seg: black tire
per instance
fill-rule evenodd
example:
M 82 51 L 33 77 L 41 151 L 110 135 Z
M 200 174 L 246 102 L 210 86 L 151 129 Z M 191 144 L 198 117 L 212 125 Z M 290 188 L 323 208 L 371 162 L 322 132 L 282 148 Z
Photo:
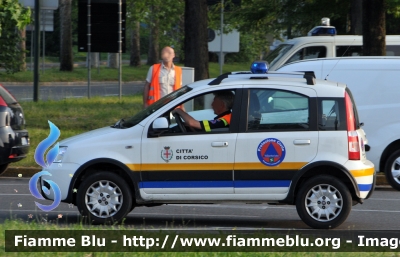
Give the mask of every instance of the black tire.
M 5 163 L 7 164 L 1 164 L 0 167 L 0 176 L 6 171 L 9 165 L 9 163 Z
M 302 186 L 300 189 L 296 199 L 296 207 L 298 214 L 303 221 L 309 226 L 316 229 L 332 229 L 342 224 L 347 218 L 350 212 L 352 204 L 352 198 L 348 188 L 337 178 L 327 175 L 321 175 L 316 177 L 308 179 Z M 327 209 L 331 211 L 331 214 L 326 214 Z M 310 204 L 312 203 L 316 203 L 312 206 Z M 337 203 L 332 203 L 333 201 Z
M 386 178 L 389 184 L 395 189 L 400 191 L 400 150 L 396 151 L 390 155 L 385 164 L 385 170 L 384 168 Z
M 132 208 L 132 194 L 130 188 L 123 178 L 114 173 L 106 172 L 98 172 L 86 178 L 78 188 L 77 197 L 77 206 L 80 213 L 87 218 L 90 223 L 95 224 L 113 224 L 118 223 L 125 218 Z M 97 192 L 97 194 L 90 196 L 93 192 Z

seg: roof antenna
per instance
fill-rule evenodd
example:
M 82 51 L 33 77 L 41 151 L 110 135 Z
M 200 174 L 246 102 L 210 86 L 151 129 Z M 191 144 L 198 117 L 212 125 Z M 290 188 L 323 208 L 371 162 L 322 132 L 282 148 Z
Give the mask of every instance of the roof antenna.
M 334 69 L 343 56 L 346 54 L 349 49 L 353 44 L 355 40 L 354 38 L 352 42 L 349 46 L 348 46 L 346 50 L 342 55 L 341 57 L 332 68 L 328 73 L 325 78 L 324 80 L 328 80 L 327 79 L 330 74 Z

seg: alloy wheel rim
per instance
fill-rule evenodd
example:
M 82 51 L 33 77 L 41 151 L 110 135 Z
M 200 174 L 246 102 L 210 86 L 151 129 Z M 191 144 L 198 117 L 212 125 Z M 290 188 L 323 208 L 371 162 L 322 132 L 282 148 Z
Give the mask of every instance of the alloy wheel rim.
M 123 202 L 123 195 L 121 190 L 114 182 L 107 180 L 103 180 L 93 183 L 87 190 L 85 196 L 85 203 L 87 208 L 91 214 L 97 217 L 102 218 L 108 218 L 113 216 L 121 209 Z
M 327 222 L 332 220 L 338 217 L 341 212 L 343 208 L 343 199 L 341 194 L 336 188 L 331 185 L 325 184 L 321 184 L 313 187 L 307 192 L 305 200 L 305 206 L 308 213 L 312 218 L 320 222 Z
M 392 164 L 391 169 L 392 178 L 393 177 L 396 183 L 400 184 L 400 157 L 397 158 L 397 160 L 396 158 Z

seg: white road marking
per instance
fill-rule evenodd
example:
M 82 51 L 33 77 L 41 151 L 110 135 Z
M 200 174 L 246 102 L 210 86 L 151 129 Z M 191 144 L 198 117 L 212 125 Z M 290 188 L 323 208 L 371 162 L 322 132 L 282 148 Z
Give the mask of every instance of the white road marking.
M 0 196 L 32 196 L 32 194 L 23 194 L 16 193 L 12 194 L 0 194 Z
M 66 96 L 65 98 L 67 99 L 72 98 L 82 98 L 85 96 Z
M 370 198 L 365 201 L 367 201 L 371 200 L 386 201 L 400 201 L 400 199 L 396 199 L 384 198 Z
M 355 211 L 358 212 L 379 212 L 394 213 L 400 213 L 400 209 L 399 211 L 385 210 L 368 210 L 356 209 L 352 209 L 351 212 Z
M 0 184 L 0 186 L 22 186 L 20 185 L 29 186 L 26 184 Z

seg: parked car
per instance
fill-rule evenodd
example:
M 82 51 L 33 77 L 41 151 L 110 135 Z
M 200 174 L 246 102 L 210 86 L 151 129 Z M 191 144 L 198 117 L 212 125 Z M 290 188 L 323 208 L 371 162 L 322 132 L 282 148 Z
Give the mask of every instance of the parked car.
M 28 132 L 25 126 L 25 117 L 22 108 L 16 99 L 0 84 L 0 175 L 5 172 L 8 166 L 12 162 L 16 162 L 26 157 L 30 145 Z
M 312 74 L 299 73 L 285 74 L 257 74 L 239 72 L 221 75 L 219 78 L 195 82 L 169 94 L 130 118 L 122 119 L 113 125 L 79 135 L 60 142 L 60 151 L 54 163 L 46 169 L 52 175 L 40 177 L 40 188 L 46 190 L 41 194 L 48 199 L 54 199 L 54 193 L 46 179 L 51 180 L 59 186 L 61 193 L 61 201 L 76 204 L 80 212 L 95 223 L 120 221 L 136 206 L 153 206 L 169 203 L 211 203 L 230 202 L 285 204 L 295 205 L 300 218 L 308 225 L 314 228 L 335 228 L 345 221 L 353 205 L 362 202 L 372 194 L 375 183 L 374 165 L 366 158 L 364 146 L 366 138 L 359 122 L 357 110 L 350 91 L 344 84 L 315 80 Z M 200 131 L 188 130 L 175 109 L 184 104 L 192 102 L 193 109 L 185 109 L 193 118 L 215 122 L 214 113 L 207 100 L 222 91 L 234 93 L 229 126 L 215 129 L 206 126 Z
M 322 18 L 321 25 L 314 28 L 309 32 L 307 36 L 290 39 L 277 46 L 273 51 L 269 52 L 265 59 L 270 64 L 269 71 L 277 71 L 282 66 L 296 61 L 319 58 L 344 57 L 355 57 L 363 55 L 363 37 L 360 35 L 336 35 L 336 30 L 334 26 L 330 26 L 330 22 L 329 18 Z M 400 56 L 400 35 L 387 35 L 385 40 L 386 44 L 386 56 Z
M 393 188 L 400 190 L 400 90 L 400 57 L 381 57 L 325 58 L 327 59 L 315 59 L 296 62 L 286 65 L 279 69 L 280 72 L 301 71 L 307 70 L 314 71 L 317 78 L 338 81 L 346 84 L 352 91 L 357 105 L 361 123 L 365 124 L 363 128 L 368 136 L 367 156 L 374 164 L 377 171 L 385 172 L 387 180 Z

